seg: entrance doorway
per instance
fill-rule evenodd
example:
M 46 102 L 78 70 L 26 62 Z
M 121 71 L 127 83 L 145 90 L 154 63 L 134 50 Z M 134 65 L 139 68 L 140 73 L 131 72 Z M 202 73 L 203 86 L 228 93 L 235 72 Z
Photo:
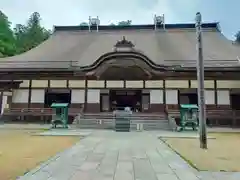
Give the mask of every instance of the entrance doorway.
M 45 99 L 44 104 L 46 108 L 49 108 L 50 107 L 52 103 L 69 103 L 70 105 L 71 101 L 71 90 L 67 89 L 47 89 L 45 92 Z
M 126 107 L 130 107 L 132 111 L 137 112 L 141 112 L 142 96 L 142 91 L 140 90 L 110 90 L 109 94 L 110 96 L 110 106 L 112 111 L 117 110 L 122 110 Z
M 231 108 L 234 110 L 240 110 L 240 102 L 239 104 L 240 100 L 240 94 L 231 94 L 230 97 L 231 104 Z
M 198 97 L 197 93 L 193 93 L 191 94 L 187 94 L 187 95 L 189 99 L 189 104 L 194 104 L 198 105 Z
M 181 90 L 179 91 L 180 95 L 179 98 L 180 104 L 196 104 L 197 106 L 198 102 L 198 97 L 197 90 L 195 89 L 189 89 L 185 90 Z

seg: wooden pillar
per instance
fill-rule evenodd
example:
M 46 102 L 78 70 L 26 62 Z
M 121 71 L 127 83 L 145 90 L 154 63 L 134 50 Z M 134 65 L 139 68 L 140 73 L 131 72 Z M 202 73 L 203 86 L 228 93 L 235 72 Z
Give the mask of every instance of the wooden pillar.
M 165 110 L 166 112 L 166 84 L 164 79 L 163 81 L 163 101 Z
M 218 99 L 217 86 L 217 80 L 214 80 L 214 99 L 215 107 L 218 107 Z M 218 122 L 220 121 L 216 120 L 210 123 L 213 125 L 219 126 L 218 125 L 219 123 Z
M 217 89 L 217 80 L 214 80 L 214 101 L 216 108 L 218 106 L 218 102 Z
M 32 87 L 32 80 L 29 81 L 28 94 L 28 106 L 26 107 L 31 108 L 31 101 L 32 89 L 31 91 Z
M 83 111 L 86 112 L 87 111 L 88 97 L 88 79 L 86 75 L 85 77 L 85 84 L 84 95 L 85 93 L 84 100 L 84 106 Z
M 106 90 L 107 86 L 107 80 L 104 80 L 104 87 Z
M 48 80 L 48 91 L 51 86 L 51 80 Z
M 178 98 L 177 96 L 178 104 L 178 110 L 180 107 L 180 103 L 181 105 L 180 98 L 180 94 L 181 96 L 180 91 L 178 88 L 177 93 Z
M 2 106 L 3 94 L 3 90 L 1 88 L 0 95 L 0 101 L 1 107 L 0 105 L 1 110 L 0 114 L 2 114 Z
M 28 94 L 28 101 L 27 108 L 31 108 L 31 103 L 32 89 L 31 91 L 32 87 L 32 80 L 29 81 Z M 25 117 L 21 117 L 24 119 L 22 119 L 23 121 L 26 117 L 28 121 L 28 118 L 31 118 L 29 116 Z
M 191 80 L 188 80 L 188 87 L 190 90 L 191 86 Z
M 69 78 L 66 82 L 66 86 L 69 90 Z

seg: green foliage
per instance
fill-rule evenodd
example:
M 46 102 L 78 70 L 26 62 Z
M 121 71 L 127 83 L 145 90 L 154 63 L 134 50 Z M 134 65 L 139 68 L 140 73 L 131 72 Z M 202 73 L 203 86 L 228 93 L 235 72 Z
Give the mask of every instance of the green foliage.
M 35 12 L 32 14 L 26 24 L 27 25 L 17 24 L 13 30 L 11 30 L 11 24 L 8 20 L 7 16 L 0 11 L 0 57 L 12 56 L 18 54 L 25 52 L 37 46 L 44 41 L 49 38 L 49 37 L 51 33 L 50 31 L 41 26 L 40 21 L 41 23 L 41 18 L 39 13 Z
M 128 26 L 132 24 L 132 21 L 130 20 L 126 20 L 128 21 L 122 21 L 117 24 L 120 26 Z
M 14 55 L 16 51 L 15 40 L 13 33 L 10 27 L 11 24 L 10 23 L 8 20 L 7 16 L 2 12 L 0 10 L 0 57 L 10 56 Z
M 80 26 L 86 26 L 90 25 L 86 22 L 82 22 L 81 24 L 80 22 Z
M 34 12 L 30 17 L 26 25 L 17 24 L 15 28 L 14 28 L 16 40 L 17 49 L 17 53 L 22 53 L 28 51 L 33 48 L 37 46 L 44 41 L 49 37 L 51 33 L 49 31 L 42 27 L 40 23 L 41 19 L 40 14 L 36 12 Z

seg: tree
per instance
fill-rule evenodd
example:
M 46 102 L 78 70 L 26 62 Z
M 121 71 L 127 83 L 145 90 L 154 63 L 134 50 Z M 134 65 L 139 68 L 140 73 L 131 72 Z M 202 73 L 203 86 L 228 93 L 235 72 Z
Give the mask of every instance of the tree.
M 11 23 L 8 21 L 8 17 L 2 12 L 0 10 L 0 56 L 2 57 L 9 56 L 13 56 L 15 54 L 16 50 L 15 41 L 14 37 L 13 32 L 10 27 Z
M 132 21 L 130 20 L 126 20 L 128 21 L 121 21 L 117 24 L 120 26 L 128 26 L 132 24 Z
M 240 43 L 240 31 L 238 31 L 235 36 L 236 39 L 234 40 L 238 43 Z
M 14 29 L 14 31 L 16 42 L 17 51 L 16 53 L 18 54 L 26 51 L 24 50 L 28 48 L 25 47 L 27 43 L 26 44 L 27 38 L 27 27 L 21 24 L 17 24 Z
M 26 31 L 27 39 L 27 44 L 26 50 L 29 50 L 35 47 L 47 39 L 50 35 L 49 31 L 42 27 L 41 26 L 40 22 L 41 20 L 40 14 L 38 12 L 34 12 L 30 17 L 27 23 Z
M 40 21 L 41 23 L 41 18 L 39 13 L 38 12 L 34 12 L 30 17 L 26 25 L 24 25 L 18 24 L 14 29 L 16 40 L 17 48 L 17 52 L 20 53 L 25 52 L 37 46 L 44 41 L 49 38 L 49 37 L 51 33 L 50 31 L 41 26 Z

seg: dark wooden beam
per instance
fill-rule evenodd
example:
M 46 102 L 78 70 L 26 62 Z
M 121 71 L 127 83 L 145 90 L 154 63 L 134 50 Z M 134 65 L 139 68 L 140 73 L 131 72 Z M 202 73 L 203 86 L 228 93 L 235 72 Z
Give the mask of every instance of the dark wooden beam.
M 214 100 L 216 107 L 218 103 L 217 87 L 217 80 L 214 80 Z
M 88 97 L 88 78 L 86 75 L 85 79 L 85 83 L 84 96 L 84 106 L 83 111 L 86 112 L 87 111 Z
M 166 111 L 166 83 L 164 79 L 163 82 L 163 101 L 165 108 Z
M 32 80 L 29 81 L 28 95 L 28 108 L 31 108 L 31 103 L 32 89 Z
M 43 79 L 47 80 L 50 79 L 55 80 L 60 79 L 61 80 L 71 79 L 75 80 L 76 79 L 84 79 L 84 72 L 75 73 L 72 71 L 65 72 L 63 71 L 55 72 L 57 71 L 49 72 L 45 72 L 41 71 L 37 72 L 36 71 L 32 72 L 13 72 L 9 73 L 0 71 L 0 79 L 5 80 L 11 80 L 9 79 L 15 80 L 19 80 L 23 79 L 27 80 L 34 79 Z M 190 80 L 195 80 L 197 79 L 196 72 L 179 72 L 169 71 L 165 71 L 157 74 L 153 74 L 151 78 L 152 80 L 167 79 L 183 79 L 187 80 L 192 79 Z M 219 80 L 240 80 L 240 70 L 239 72 L 235 72 L 227 71 L 226 72 L 222 71 L 217 71 L 215 72 L 205 72 L 205 79 L 208 80 L 218 79 Z M 139 77 L 139 80 L 147 79 L 147 77 L 143 76 L 145 77 Z M 88 79 L 97 79 L 97 77 L 93 76 L 92 77 L 88 77 Z M 113 77 L 115 76 L 111 76 L 112 80 L 120 80 Z M 100 79 L 106 79 L 108 78 L 100 77 Z
M 0 108 L 0 116 L 2 113 L 2 108 L 3 94 L 3 90 L 0 90 L 0 105 L 1 103 Z

